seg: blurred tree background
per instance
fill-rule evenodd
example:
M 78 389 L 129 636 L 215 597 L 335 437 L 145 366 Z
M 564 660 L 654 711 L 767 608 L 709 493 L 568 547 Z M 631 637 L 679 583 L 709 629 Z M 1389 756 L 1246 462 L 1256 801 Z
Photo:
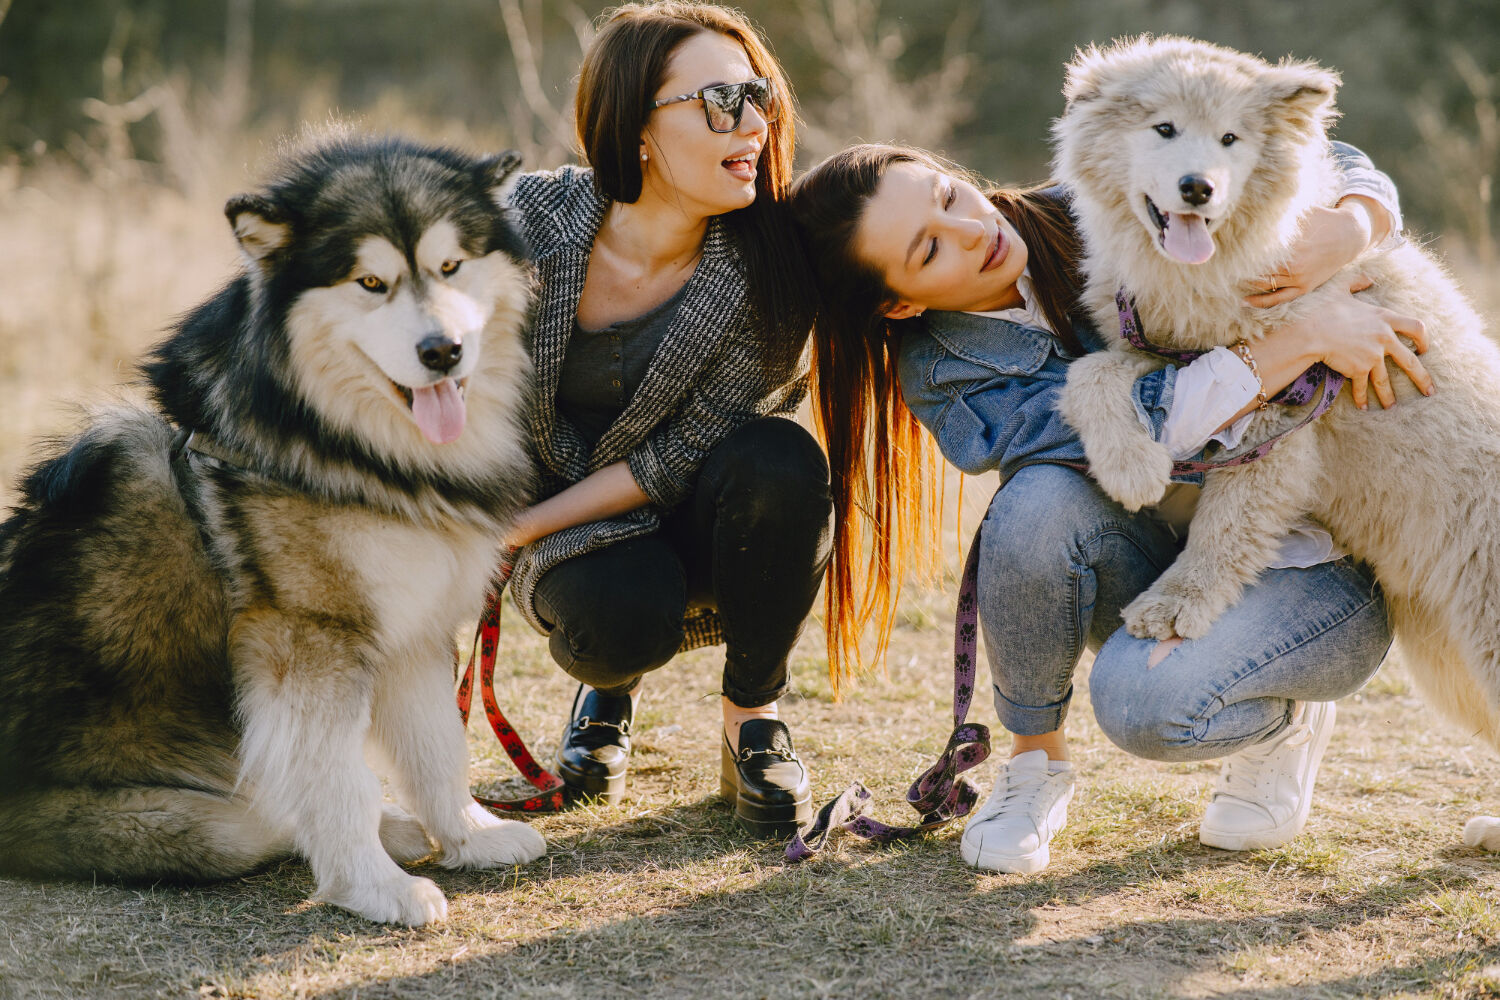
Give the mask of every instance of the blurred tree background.
M 1313 58 L 1343 72 L 1341 137 L 1364 148 L 1399 181 L 1414 229 L 1459 237 L 1475 252 L 1486 253 L 1496 210 L 1490 189 L 1500 153 L 1495 107 L 1500 35 L 1500 0 L 1343 0 L 1325 5 L 1288 0 L 1051 0 L 746 0 L 740 6 L 763 27 L 797 86 L 806 124 L 803 164 L 853 139 L 899 139 L 935 147 L 998 180 L 1036 180 L 1047 173 L 1047 124 L 1061 109 L 1061 68 L 1076 46 L 1140 31 L 1184 33 L 1276 58 L 1286 54 Z M 104 158 L 127 158 L 183 185 L 197 184 L 216 152 L 237 156 L 236 136 L 266 138 L 337 112 L 370 125 L 524 149 L 537 167 L 568 159 L 567 104 L 581 43 L 605 2 L 586 0 L 76 0 L 0 0 L 0 155 L 16 165 L 61 155 L 88 169 Z
M 569 99 L 581 52 L 604 0 L 0 0 L 0 506 L 24 461 L 28 443 L 73 421 L 59 400 L 94 398 L 129 379 L 132 363 L 177 314 L 201 299 L 237 265 L 221 209 L 226 197 L 256 183 L 281 138 L 332 117 L 481 151 L 518 147 L 532 167 L 549 167 L 572 159 Z M 1186 33 L 1277 59 L 1288 54 L 1315 59 L 1343 73 L 1339 135 L 1368 151 L 1399 183 L 1410 231 L 1431 239 L 1500 330 L 1493 180 L 1500 163 L 1500 0 L 1050 0 L 741 0 L 787 67 L 801 103 L 799 159 L 803 167 L 854 140 L 897 140 L 933 148 L 1001 183 L 1040 180 L 1048 174 L 1048 125 L 1061 111 L 1062 68 L 1077 46 L 1139 32 Z

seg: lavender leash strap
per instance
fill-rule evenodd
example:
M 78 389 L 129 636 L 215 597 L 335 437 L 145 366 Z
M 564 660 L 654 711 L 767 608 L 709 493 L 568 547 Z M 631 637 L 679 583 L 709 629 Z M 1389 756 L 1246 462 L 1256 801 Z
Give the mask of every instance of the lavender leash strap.
M 1316 419 L 1330 408 L 1344 384 L 1346 378 L 1320 362 L 1307 369 L 1294 381 L 1271 398 L 1268 402 L 1291 407 L 1306 405 L 1322 390 L 1317 405 L 1298 423 L 1234 458 L 1215 461 L 1178 461 L 1173 463 L 1172 474 L 1177 475 L 1210 471 L 1244 465 L 1264 457 L 1287 435 Z M 1135 303 L 1123 288 L 1115 296 L 1121 336 L 1138 350 L 1181 364 L 1189 363 L 1209 352 L 1168 348 L 1156 345 L 1146 339 Z
M 979 789 L 961 773 L 978 765 L 991 754 L 988 727 L 965 722 L 974 691 L 977 666 L 977 576 L 981 534 L 977 529 L 964 566 L 955 619 L 953 730 L 939 759 L 910 786 L 905 799 L 920 815 L 919 825 L 903 827 L 884 824 L 872 818 L 873 796 L 863 784 L 856 782 L 820 809 L 812 825 L 795 835 L 784 852 L 788 861 L 799 862 L 814 856 L 825 844 L 834 830 L 839 829 L 882 844 L 936 829 L 971 812 L 979 797 Z

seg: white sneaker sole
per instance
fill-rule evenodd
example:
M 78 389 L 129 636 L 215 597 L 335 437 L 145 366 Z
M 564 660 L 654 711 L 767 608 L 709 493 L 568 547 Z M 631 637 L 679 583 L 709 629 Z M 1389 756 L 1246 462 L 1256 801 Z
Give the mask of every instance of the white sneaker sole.
M 960 852 L 965 862 L 971 867 L 1004 873 L 1023 874 L 1033 874 L 1041 871 L 1050 863 L 1050 844 L 1043 844 L 1037 850 L 1025 855 L 1015 856 L 1006 855 L 996 852 L 987 852 L 978 848 L 971 848 L 969 842 L 961 841 Z
M 1022 855 L 1008 854 L 992 848 L 987 850 L 970 842 L 967 827 L 960 843 L 960 855 L 970 867 L 1005 873 L 1022 874 L 1034 874 L 1043 870 L 1050 862 L 1050 839 L 1044 842 L 1034 851 Z M 1070 788 L 1061 806 L 1061 813 L 1054 829 L 1054 835 L 1066 826 L 1067 818 L 1067 807 L 1073 795 Z
M 1200 824 L 1199 839 L 1203 845 L 1229 851 L 1247 851 L 1279 848 L 1294 839 L 1304 828 L 1309 815 L 1317 776 L 1334 727 L 1328 723 L 1315 732 L 1309 756 L 1309 766 L 1313 778 L 1297 812 L 1285 822 L 1271 829 L 1248 832 L 1232 830 L 1218 830 Z

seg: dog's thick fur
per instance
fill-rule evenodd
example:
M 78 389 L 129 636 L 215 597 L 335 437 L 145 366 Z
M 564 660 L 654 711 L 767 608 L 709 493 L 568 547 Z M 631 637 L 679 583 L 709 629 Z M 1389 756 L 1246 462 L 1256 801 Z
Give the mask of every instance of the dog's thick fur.
M 1385 591 L 1405 662 L 1431 700 L 1467 730 L 1500 746 L 1500 397 L 1500 351 L 1485 335 L 1480 318 L 1434 257 L 1410 243 L 1367 254 L 1323 287 L 1333 289 L 1361 272 L 1374 280 L 1368 300 L 1424 321 L 1431 348 L 1421 357 L 1438 389 L 1429 399 L 1398 372 L 1392 379 L 1399 405 L 1360 412 L 1344 393 L 1325 416 L 1288 436 L 1262 461 L 1209 473 L 1185 550 L 1159 581 L 1124 610 L 1128 630 L 1140 637 L 1200 637 L 1266 567 L 1294 519 L 1309 513 L 1374 570 Z M 1322 294 L 1313 291 L 1284 306 L 1260 310 L 1242 305 L 1251 281 L 1280 267 L 1308 209 L 1331 203 L 1337 180 L 1326 137 L 1338 78 L 1310 62 L 1271 63 L 1192 39 L 1141 38 L 1080 52 L 1068 68 L 1065 113 L 1054 126 L 1059 177 L 1071 187 L 1086 248 L 1086 302 L 1102 330 L 1119 328 L 1112 297 L 1122 287 L 1135 297 L 1148 339 L 1162 346 L 1201 349 L 1255 339 L 1290 319 L 1317 313 Z M 1132 510 L 1155 502 L 1167 487 L 1171 459 L 1137 421 L 1130 395 L 1133 380 L 1164 362 L 1134 351 L 1123 341 L 1072 365 L 1060 410 L 1083 439 L 1093 474 L 1104 490 Z M 1169 252 L 1147 199 L 1174 224 L 1178 213 L 1198 213 L 1213 241 L 1208 260 L 1190 264 Z M 1254 419 L 1246 441 L 1262 441 L 1299 416 L 1274 407 Z M 1214 193 L 1203 205 L 1189 204 L 1179 182 L 1190 176 L 1209 179 Z M 1476 820 L 1468 839 L 1500 849 L 1494 828 Z
M 28 474 L 19 504 L 0 532 L 0 871 L 40 877 L 200 880 L 232 877 L 294 852 L 310 862 L 320 898 L 373 920 L 420 924 L 445 916 L 446 901 L 436 885 L 397 866 L 433 852 L 446 867 L 510 865 L 542 855 L 544 840 L 525 824 L 494 818 L 467 794 L 467 750 L 451 688 L 455 629 L 478 615 L 503 526 L 527 500 L 533 476 L 520 423 L 531 369 L 523 338 L 533 292 L 523 242 L 498 201 L 515 157 L 480 159 L 399 142 L 334 137 L 290 155 L 267 190 L 231 200 L 225 209 L 246 261 L 242 274 L 184 318 L 143 367 L 157 408 L 119 407 L 97 414 L 80 436 Z M 367 749 L 383 760 L 403 809 L 382 805 L 381 785 L 363 759 Z

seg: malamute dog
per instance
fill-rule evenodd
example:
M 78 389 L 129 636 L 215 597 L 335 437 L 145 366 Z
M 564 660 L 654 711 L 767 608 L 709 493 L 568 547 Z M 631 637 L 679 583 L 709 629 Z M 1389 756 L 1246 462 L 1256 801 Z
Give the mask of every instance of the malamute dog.
M 397 866 L 435 851 L 442 865 L 479 867 L 528 862 L 545 852 L 543 838 L 525 824 L 494 818 L 467 794 L 467 750 L 451 688 L 455 629 L 478 615 L 504 524 L 527 500 L 532 472 L 520 426 L 531 367 L 522 339 L 533 295 L 523 242 L 498 200 L 516 157 L 480 159 L 394 140 L 329 139 L 289 158 L 264 192 L 231 198 L 225 210 L 244 257 L 243 273 L 185 317 L 143 366 L 157 409 L 120 407 L 97 414 L 81 435 L 31 471 L 0 538 L 0 870 L 38 877 L 205 880 L 235 876 L 293 852 L 307 859 L 317 880 L 317 897 L 373 920 L 417 925 L 444 917 L 447 903 L 436 885 Z M 369 748 L 383 761 L 404 810 L 382 806 L 381 785 L 363 758 Z
M 1344 394 L 1322 418 L 1288 436 L 1260 461 L 1209 473 L 1185 550 L 1161 578 L 1125 610 L 1126 625 L 1137 637 L 1199 637 L 1267 565 L 1293 520 L 1310 513 L 1375 571 L 1387 595 L 1404 661 L 1433 702 L 1471 731 L 1500 746 L 1500 396 L 1500 350 L 1485 336 L 1479 316 L 1433 256 L 1411 243 L 1367 253 L 1325 288 L 1363 273 L 1375 282 L 1363 295 L 1392 310 L 1424 319 L 1430 348 L 1421 358 L 1438 390 L 1425 398 L 1401 375 L 1393 379 L 1399 405 L 1361 413 Z M 1332 203 L 1336 177 L 1326 136 L 1338 77 L 1310 62 L 1274 64 L 1218 46 L 1181 38 L 1142 38 L 1080 52 L 1067 71 L 1066 111 L 1054 127 L 1059 175 L 1071 188 L 1086 247 L 1087 302 L 1102 330 L 1118 328 L 1114 294 L 1122 289 L 1135 299 L 1147 339 L 1160 346 L 1200 350 L 1256 338 L 1294 316 L 1317 312 L 1318 291 L 1268 310 L 1241 304 L 1253 279 L 1277 269 L 1309 208 Z M 1167 485 L 1171 458 L 1139 425 L 1129 394 L 1134 379 L 1163 362 L 1122 342 L 1072 365 L 1060 409 L 1082 437 L 1095 479 L 1130 510 L 1158 501 Z M 1262 442 L 1302 416 L 1273 407 L 1256 417 L 1245 440 Z M 1467 831 L 1468 841 L 1500 849 L 1494 823 L 1475 819 Z

